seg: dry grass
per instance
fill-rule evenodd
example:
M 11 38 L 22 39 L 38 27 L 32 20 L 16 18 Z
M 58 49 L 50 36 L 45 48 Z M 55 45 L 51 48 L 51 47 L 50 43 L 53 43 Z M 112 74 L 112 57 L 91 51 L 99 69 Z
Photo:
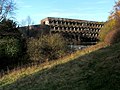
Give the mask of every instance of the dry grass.
M 28 76 L 30 76 L 34 74 L 39 72 L 40 73 L 41 73 L 45 70 L 49 70 L 53 68 L 54 67 L 70 62 L 75 60 L 82 56 L 83 56 L 92 52 L 101 49 L 99 48 L 103 48 L 107 46 L 106 45 L 105 43 L 102 43 L 98 44 L 94 46 L 92 46 L 80 51 L 78 51 L 72 54 L 65 57 L 61 58 L 58 60 L 52 61 L 39 65 L 35 65 L 25 68 L 27 67 L 21 68 L 23 67 L 19 68 L 21 69 L 15 70 L 11 72 L 7 75 L 3 76 L 0 80 L 0 90 L 4 90 L 5 87 L 5 90 L 10 90 L 11 88 L 6 86 L 12 85 L 12 83 L 16 83 L 15 84 L 19 82 L 16 82 L 20 80 L 18 79 L 24 78 Z M 71 66 L 67 65 L 70 67 L 67 67 L 67 69 L 65 66 L 61 67 L 62 68 L 57 71 L 61 70 L 60 72 L 64 70 L 66 68 L 67 70 L 68 72 L 69 70 L 72 66 L 70 65 Z M 54 76 L 55 75 L 51 75 L 49 72 L 50 75 L 47 76 L 47 74 L 43 74 L 46 76 L 41 76 L 45 78 L 49 77 L 53 78 Z M 11 89 L 14 90 L 21 90 L 21 89 L 17 89 L 13 88 Z M 56 74 L 59 76 L 60 73 Z M 30 89 L 33 90 L 37 90 L 35 89 Z M 32 80 L 34 79 L 32 78 L 31 78 Z M 64 81 L 63 79 L 62 83 Z M 73 72 L 75 71 L 70 71 Z M 39 80 L 38 82 L 40 82 Z M 42 87 L 44 87 L 43 85 Z M 24 89 L 24 88 L 22 89 L 22 90 Z M 75 66 L 76 68 L 76 65 Z M 42 86 L 42 83 L 41 84 Z

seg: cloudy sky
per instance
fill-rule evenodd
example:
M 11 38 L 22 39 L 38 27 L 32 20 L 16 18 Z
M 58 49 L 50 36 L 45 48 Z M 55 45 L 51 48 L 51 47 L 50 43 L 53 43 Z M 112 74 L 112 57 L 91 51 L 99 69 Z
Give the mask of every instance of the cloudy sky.
M 20 22 L 25 19 L 26 19 L 27 16 L 30 16 L 32 20 L 36 24 L 40 24 L 40 20 L 47 17 L 54 17 L 69 18 L 80 19 L 84 20 L 99 21 L 106 21 L 111 10 L 112 10 L 115 3 L 115 0 L 16 0 L 16 2 L 18 10 L 16 12 L 16 17 L 15 17 L 18 22 Z

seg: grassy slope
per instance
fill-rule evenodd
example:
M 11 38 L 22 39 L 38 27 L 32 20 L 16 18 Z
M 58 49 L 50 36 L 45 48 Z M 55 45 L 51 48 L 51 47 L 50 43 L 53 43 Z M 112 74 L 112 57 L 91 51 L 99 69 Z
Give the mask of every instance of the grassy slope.
M 104 46 L 100 44 L 82 51 L 76 52 L 76 53 L 66 57 L 61 60 L 51 62 L 45 65 L 33 66 L 34 67 L 24 68 L 20 70 L 16 71 L 15 71 L 7 75 L 0 79 L 0 90 L 119 90 L 120 86 L 120 44 L 112 45 L 114 46 L 107 47 L 103 49 L 98 49 Z

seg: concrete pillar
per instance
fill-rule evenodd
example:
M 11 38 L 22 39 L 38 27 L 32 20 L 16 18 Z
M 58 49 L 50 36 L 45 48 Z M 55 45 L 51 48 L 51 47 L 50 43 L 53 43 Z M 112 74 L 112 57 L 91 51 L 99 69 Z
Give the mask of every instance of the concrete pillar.
M 54 29 L 55 30 L 56 30 L 55 26 Z

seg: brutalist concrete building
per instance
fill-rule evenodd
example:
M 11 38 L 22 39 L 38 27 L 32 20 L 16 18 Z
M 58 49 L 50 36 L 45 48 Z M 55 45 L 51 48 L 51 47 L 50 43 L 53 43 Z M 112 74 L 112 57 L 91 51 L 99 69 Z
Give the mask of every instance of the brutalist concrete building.
M 41 24 L 44 25 L 50 26 L 49 27 L 50 34 L 51 33 L 58 33 L 62 35 L 64 38 L 65 36 L 66 41 L 70 43 L 68 44 L 77 44 L 75 45 L 79 44 L 77 45 L 82 44 L 95 44 L 99 41 L 98 36 L 101 28 L 103 27 L 104 23 L 104 22 L 89 21 L 85 20 L 72 19 L 64 18 L 63 18 L 48 17 L 46 18 L 42 20 L 41 19 Z

